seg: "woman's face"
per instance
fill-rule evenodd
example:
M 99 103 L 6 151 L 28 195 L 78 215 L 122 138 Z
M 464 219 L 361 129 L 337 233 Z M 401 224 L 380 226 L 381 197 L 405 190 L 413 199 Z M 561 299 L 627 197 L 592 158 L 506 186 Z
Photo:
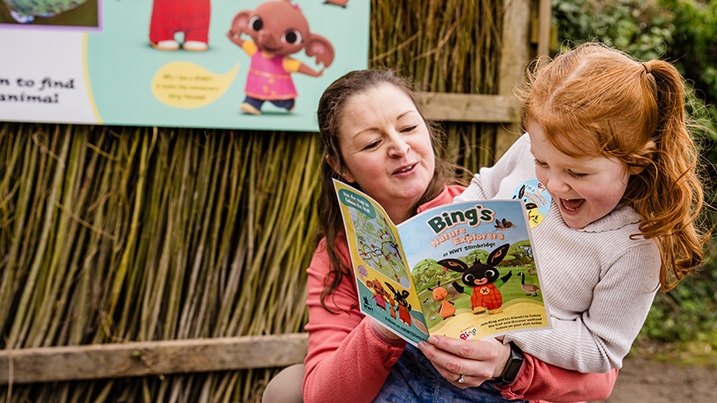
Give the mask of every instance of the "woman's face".
M 347 181 L 358 184 L 362 190 L 381 204 L 394 222 L 398 223 L 406 219 L 410 214 L 410 209 L 422 196 L 433 176 L 435 167 L 435 158 L 428 129 L 410 97 L 400 89 L 391 84 L 383 83 L 362 93 L 357 94 L 349 98 L 340 118 L 339 132 L 341 149 L 345 164 L 341 171 L 334 161 L 328 161 Z
M 528 131 L 531 142 L 531 151 L 535 159 L 537 179 L 545 186 L 560 210 L 561 215 L 565 223 L 572 228 L 579 229 L 609 214 L 621 200 L 625 192 L 630 174 L 626 165 L 621 161 L 604 157 L 576 158 L 566 155 L 555 148 L 548 140 L 541 127 L 532 121 L 528 125 Z

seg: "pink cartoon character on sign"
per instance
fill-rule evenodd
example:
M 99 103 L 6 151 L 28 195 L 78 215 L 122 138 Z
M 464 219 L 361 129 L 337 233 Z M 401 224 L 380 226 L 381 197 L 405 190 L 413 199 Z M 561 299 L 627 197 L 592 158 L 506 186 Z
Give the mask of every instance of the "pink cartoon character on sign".
M 160 50 L 178 50 L 180 45 L 175 38 L 176 34 L 180 32 L 184 33 L 184 40 L 181 46 L 186 51 L 206 51 L 208 47 L 208 35 L 210 20 L 210 0 L 154 0 L 151 17 L 149 37 L 151 46 Z
M 251 57 L 251 61 L 245 89 L 246 97 L 238 109 L 249 114 L 259 115 L 264 102 L 268 101 L 280 108 L 292 111 L 295 105 L 295 99 L 298 95 L 290 74 L 296 72 L 315 77 L 322 75 L 324 69 L 330 66 L 334 58 L 334 50 L 332 44 L 326 38 L 310 32 L 308 21 L 299 7 L 288 0 L 262 2 L 254 11 L 243 10 L 236 14 L 228 34 L 229 39 L 240 47 Z M 299 61 L 288 56 L 304 50 L 309 57 L 316 57 L 317 65 L 324 64 L 323 68 L 316 71 Z M 253 41 L 241 39 L 242 33 L 250 36 Z

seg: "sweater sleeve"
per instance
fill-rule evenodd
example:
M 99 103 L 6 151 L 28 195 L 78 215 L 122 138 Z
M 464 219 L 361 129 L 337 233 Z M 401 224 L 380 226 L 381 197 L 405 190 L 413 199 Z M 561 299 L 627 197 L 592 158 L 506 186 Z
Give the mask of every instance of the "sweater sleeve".
M 309 334 L 308 345 L 308 352 L 305 362 L 306 371 L 303 388 L 304 403 L 331 402 L 348 398 L 353 402 L 371 402 L 381 389 L 391 369 L 405 348 L 405 341 L 401 340 L 396 341 L 384 339 L 379 332 L 374 330 L 371 319 L 360 313 L 356 291 L 352 276 L 345 276 L 335 292 L 326 297 L 326 304 L 336 313 L 330 313 L 321 306 L 320 294 L 324 286 L 324 280 L 329 270 L 329 260 L 322 240 L 314 255 L 309 268 L 307 281 L 309 320 L 305 328 Z M 343 261 L 348 262 L 348 251 L 345 243 L 337 241 L 337 251 Z
M 617 378 L 618 370 L 614 369 L 607 373 L 582 373 L 564 369 L 547 364 L 526 353 L 524 363 L 515 381 L 509 385 L 497 386 L 505 398 L 512 400 L 522 400 L 560 402 L 593 401 L 601 401 L 606 399 L 610 396 Z
M 479 171 L 472 179 L 470 184 L 463 193 L 455 198 L 454 202 L 462 202 L 476 200 L 483 200 L 495 198 L 506 176 L 514 172 L 519 162 L 523 159 L 533 159 L 532 153 L 530 155 L 529 139 L 528 135 L 524 133 L 492 167 L 483 167 Z

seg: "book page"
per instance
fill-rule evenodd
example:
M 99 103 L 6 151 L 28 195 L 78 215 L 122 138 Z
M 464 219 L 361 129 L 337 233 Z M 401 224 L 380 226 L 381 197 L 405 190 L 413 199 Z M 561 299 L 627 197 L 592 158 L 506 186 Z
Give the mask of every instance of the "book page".
M 343 218 L 359 299 L 360 312 L 377 320 L 408 342 L 415 345 L 428 338 L 428 332 L 411 274 L 401 246 L 399 235 L 394 225 L 383 208 L 367 195 L 339 181 L 333 180 Z
M 532 246 L 525 204 L 520 200 L 489 200 L 449 204 L 428 210 L 399 225 L 398 231 L 430 334 L 443 335 L 464 339 L 483 338 L 520 330 L 546 328 L 550 326 L 550 318 L 543 299 L 539 270 Z

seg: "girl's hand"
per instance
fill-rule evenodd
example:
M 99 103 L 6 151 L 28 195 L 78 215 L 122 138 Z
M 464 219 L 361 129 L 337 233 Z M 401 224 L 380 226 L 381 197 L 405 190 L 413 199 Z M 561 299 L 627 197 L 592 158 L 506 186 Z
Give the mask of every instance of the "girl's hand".
M 483 340 L 463 340 L 441 336 L 431 336 L 428 341 L 419 343 L 418 347 L 431 362 L 436 369 L 443 377 L 456 386 L 462 389 L 479 386 L 485 381 L 499 377 L 503 371 L 510 354 L 510 346 L 495 339 Z

